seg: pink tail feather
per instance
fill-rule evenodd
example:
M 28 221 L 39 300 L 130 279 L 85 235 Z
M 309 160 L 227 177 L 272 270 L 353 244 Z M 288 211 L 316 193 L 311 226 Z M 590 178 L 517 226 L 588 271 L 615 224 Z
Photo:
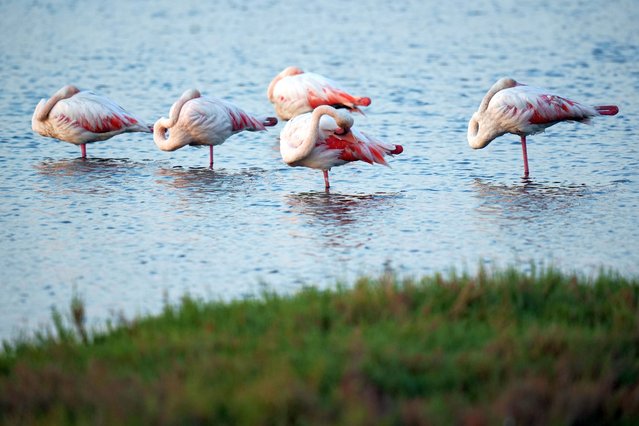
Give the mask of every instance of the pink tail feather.
M 264 131 L 266 126 L 273 126 L 277 124 L 277 119 L 273 117 L 258 118 L 239 110 L 229 111 L 229 117 L 231 120 L 233 132 L 244 131 Z
M 371 103 L 371 99 L 368 97 L 360 97 L 362 98 L 357 98 L 354 103 L 357 105 L 362 106 L 369 106 Z
M 384 157 L 387 155 L 396 155 L 403 152 L 403 147 L 400 145 L 396 145 L 391 149 L 388 144 L 384 144 L 378 141 L 369 139 L 367 136 L 365 140 L 358 140 L 351 132 L 344 135 L 337 135 L 329 137 L 326 142 L 330 149 L 339 149 L 342 151 L 339 158 L 346 161 L 363 161 L 371 164 L 376 163 L 384 165 L 388 165 Z
M 353 107 L 348 109 L 352 112 L 356 112 L 362 115 L 366 114 L 360 109 L 356 106 L 369 106 L 371 103 L 371 99 L 367 97 L 362 97 L 360 98 L 355 98 L 353 102 L 354 106 Z
M 368 159 L 364 158 L 365 154 L 361 153 L 364 157 L 359 159 L 371 163 L 375 162 L 384 165 L 388 165 L 384 157 L 386 155 L 397 155 L 403 153 L 403 147 L 400 145 L 395 145 L 394 149 L 390 150 L 386 147 L 382 145 L 378 145 L 377 143 L 371 143 L 366 145 L 373 157 Z
M 598 111 L 600 115 L 615 115 L 619 112 L 619 108 L 617 106 L 611 105 L 605 105 L 601 106 L 595 106 L 594 108 Z

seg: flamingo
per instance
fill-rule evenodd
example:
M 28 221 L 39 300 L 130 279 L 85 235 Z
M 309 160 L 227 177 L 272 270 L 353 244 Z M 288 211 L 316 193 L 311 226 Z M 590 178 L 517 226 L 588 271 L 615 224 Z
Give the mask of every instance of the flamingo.
M 274 78 L 269 85 L 267 93 L 268 98 L 274 105 L 278 116 L 284 120 L 288 120 L 297 115 L 308 112 L 321 105 L 328 105 L 345 108 L 362 113 L 358 106 L 368 106 L 371 102 L 370 98 L 353 96 L 348 93 L 335 82 L 321 75 L 313 73 L 307 73 L 296 67 L 287 67 Z
M 330 188 L 328 172 L 333 166 L 340 166 L 353 161 L 364 161 L 370 164 L 376 163 L 387 165 L 384 156 L 403 153 L 403 147 L 382 142 L 359 131 L 353 127 L 354 121 L 351 115 L 346 111 L 324 105 L 318 107 L 312 112 L 297 116 L 287 123 L 280 133 L 280 152 L 285 163 L 291 166 L 302 166 L 322 170 L 326 189 Z
M 32 117 L 32 130 L 43 136 L 54 138 L 80 146 L 82 158 L 86 158 L 86 144 L 107 139 L 125 132 L 152 132 L 152 126 L 127 111 L 108 98 L 87 90 L 79 90 L 76 86 L 68 85 L 61 88 L 49 100 L 41 99 L 36 107 Z
M 157 120 L 154 126 L 154 141 L 158 148 L 164 151 L 174 151 L 187 145 L 196 146 L 208 145 L 210 150 L 210 160 L 209 167 L 213 166 L 214 155 L 213 147 L 221 144 L 233 134 L 243 131 L 259 131 L 266 130 L 265 126 L 275 126 L 278 122 L 275 117 L 258 118 L 244 111 L 231 103 L 215 98 L 203 97 L 197 89 L 191 89 L 184 92 L 181 96 L 171 107 L 168 119 L 163 117 Z M 169 130 L 169 137 L 165 136 Z
M 477 112 L 475 112 L 469 122 L 467 136 L 469 144 L 473 149 L 480 149 L 485 147 L 494 139 L 508 133 L 520 135 L 524 165 L 524 177 L 529 177 L 529 171 L 526 144 L 526 137 L 543 131 L 548 127 L 563 121 L 573 121 L 589 123 L 591 118 L 602 115 L 614 115 L 618 113 L 618 107 L 613 105 L 597 106 L 588 106 L 552 93 L 545 89 L 529 86 L 518 82 L 511 78 L 502 78 L 493 85 L 484 97 Z

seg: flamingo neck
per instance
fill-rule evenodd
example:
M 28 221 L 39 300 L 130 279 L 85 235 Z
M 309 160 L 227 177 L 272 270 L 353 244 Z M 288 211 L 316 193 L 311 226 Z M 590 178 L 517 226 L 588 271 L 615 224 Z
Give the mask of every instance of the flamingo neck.
M 177 122 L 179 118 L 182 109 L 185 103 L 193 99 L 200 98 L 202 94 L 196 89 L 190 89 L 185 91 L 175 103 L 171 107 L 169 115 L 169 120 L 165 119 L 166 127 L 170 128 L 174 126 Z
M 269 101 L 273 102 L 274 101 L 273 94 L 274 89 L 276 84 L 280 81 L 282 77 L 278 74 L 271 82 L 268 87 L 267 92 L 267 96 L 269 100 Z
M 493 85 L 486 94 L 483 99 L 478 110 L 479 113 L 486 111 L 491 100 L 495 94 L 502 90 L 514 87 L 520 84 L 511 78 L 502 78 L 495 83 Z
M 190 89 L 185 91 L 177 101 L 171 107 L 168 119 L 163 117 L 157 120 L 154 126 L 153 133 L 154 141 L 157 147 L 164 151 L 173 151 L 180 148 L 189 143 L 185 138 L 183 132 L 174 131 L 170 133 L 168 139 L 166 135 L 167 131 L 175 126 L 179 119 L 181 111 L 185 103 L 193 99 L 201 97 L 200 92 L 196 89 Z
M 51 98 L 45 101 L 44 99 L 38 104 L 34 113 L 34 119 L 38 121 L 44 121 L 48 118 L 49 114 L 53 108 L 60 100 L 67 99 L 80 92 L 78 88 L 72 85 L 67 85 L 62 88 L 55 93 Z
M 181 141 L 180 132 L 171 132 L 167 138 L 167 130 L 175 124 L 171 122 L 173 120 L 162 117 L 163 118 L 158 119 L 154 125 L 153 132 L 153 138 L 156 145 L 161 151 L 173 151 L 187 144 Z

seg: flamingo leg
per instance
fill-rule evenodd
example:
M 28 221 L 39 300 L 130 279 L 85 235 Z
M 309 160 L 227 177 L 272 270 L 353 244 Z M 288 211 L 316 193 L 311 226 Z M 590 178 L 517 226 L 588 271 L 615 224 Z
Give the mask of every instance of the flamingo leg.
M 81 156 L 84 160 L 86 157 L 86 144 L 80 144 L 81 150 Z
M 522 153 L 523 157 L 524 165 L 524 177 L 528 177 L 529 175 L 528 159 L 527 155 L 526 140 L 526 136 L 521 136 Z
M 211 168 L 213 167 L 214 159 L 214 154 L 213 145 L 210 145 L 210 162 L 209 167 Z
M 324 178 L 325 186 L 326 189 L 330 188 L 328 173 L 328 170 L 323 170 L 323 174 Z

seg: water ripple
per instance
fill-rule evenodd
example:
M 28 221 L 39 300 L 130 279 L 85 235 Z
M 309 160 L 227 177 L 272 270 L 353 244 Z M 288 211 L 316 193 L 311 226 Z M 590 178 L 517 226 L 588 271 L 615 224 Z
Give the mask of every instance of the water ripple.
M 289 3 L 277 0 L 201 3 L 179 7 L 167 0 L 150 3 L 115 0 L 106 7 L 100 2 L 28 2 L 4 0 L 0 36 L 1 109 L 4 117 L 0 141 L 0 338 L 49 320 L 51 305 L 66 309 L 74 288 L 85 298 L 90 316 L 102 318 L 120 310 L 128 314 L 161 310 L 164 294 L 176 299 L 185 293 L 227 299 L 253 293 L 261 281 L 284 293 L 309 285 L 322 286 L 383 270 L 385 262 L 406 276 L 475 266 L 480 262 L 526 268 L 534 261 L 586 273 L 610 266 L 624 273 L 639 273 L 639 181 L 636 177 L 639 159 L 639 73 L 634 66 L 639 59 L 636 37 L 639 3 L 626 0 L 611 8 L 590 1 L 507 4 L 482 0 L 471 5 L 436 2 L 393 2 L 373 0 L 365 6 L 352 4 L 357 25 L 335 25 L 336 11 L 345 9 L 343 2 L 329 0 L 318 7 L 312 2 Z M 150 135 L 123 135 L 90 147 L 88 160 L 78 159 L 79 148 L 33 134 L 30 116 L 37 102 L 68 82 L 97 90 L 150 121 L 167 114 L 173 101 L 187 88 L 195 87 L 259 114 L 274 113 L 265 91 L 274 75 L 289 64 L 325 74 L 373 101 L 363 115 L 354 115 L 357 127 L 383 140 L 404 145 L 404 153 L 389 160 L 390 167 L 350 164 L 331 169 L 331 192 L 325 193 L 321 171 L 286 166 L 280 158 L 278 136 L 285 123 L 263 132 L 237 134 L 215 151 L 215 168 L 209 170 L 207 151 L 187 148 L 172 153 L 158 151 Z M 619 103 L 620 115 L 594 120 L 594 125 L 560 124 L 529 140 L 530 180 L 521 181 L 521 151 L 517 136 L 505 135 L 481 151 L 469 149 L 466 139 L 467 122 L 491 84 L 503 75 L 555 90 L 587 103 Z

